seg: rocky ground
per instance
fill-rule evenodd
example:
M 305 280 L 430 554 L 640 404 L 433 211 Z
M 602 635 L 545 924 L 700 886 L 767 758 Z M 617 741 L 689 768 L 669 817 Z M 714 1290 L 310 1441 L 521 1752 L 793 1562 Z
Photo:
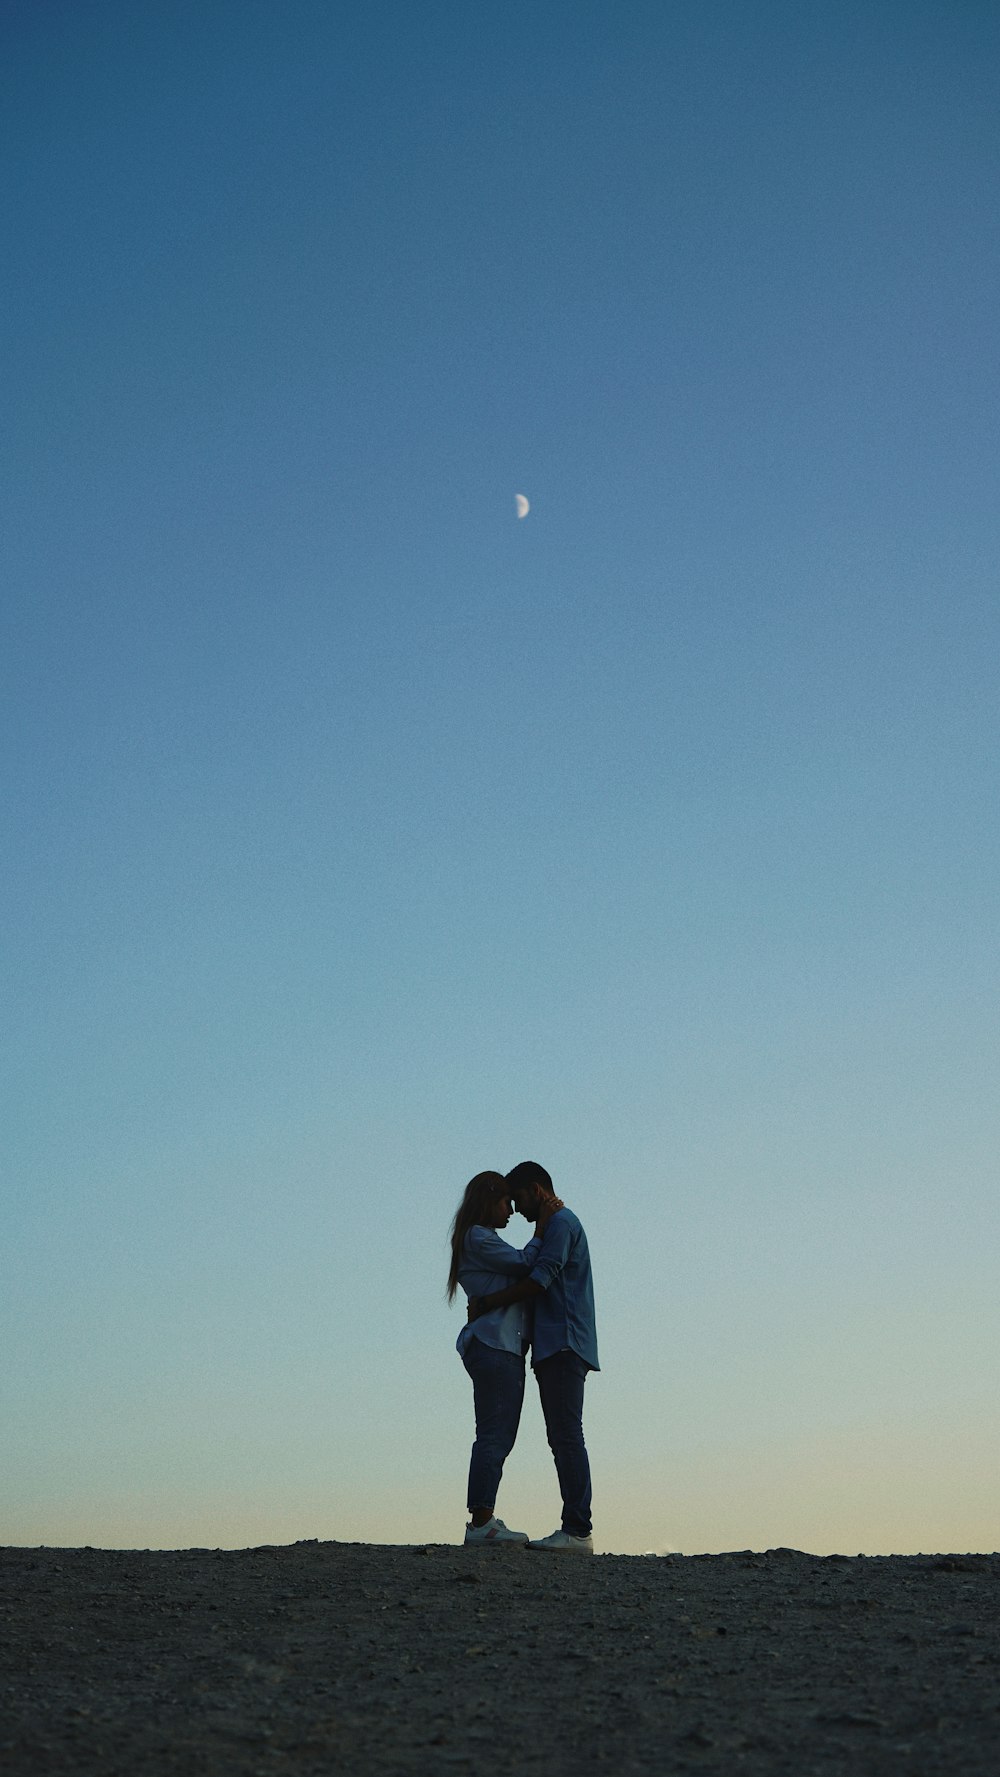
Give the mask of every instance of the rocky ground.
M 7 1777 L 69 1773 L 275 1777 L 315 1773 L 570 1772 L 853 1773 L 994 1777 L 1000 1762 L 1000 1555 L 819 1558 L 789 1550 L 694 1557 L 559 1557 L 522 1550 L 304 1543 L 239 1551 L 136 1552 L 15 1548 L 0 1552 L 0 1764 Z

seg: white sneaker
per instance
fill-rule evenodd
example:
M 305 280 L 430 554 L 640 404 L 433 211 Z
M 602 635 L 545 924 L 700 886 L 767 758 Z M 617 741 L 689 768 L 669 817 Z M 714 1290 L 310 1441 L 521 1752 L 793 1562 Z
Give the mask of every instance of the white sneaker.
M 484 1525 L 479 1527 L 467 1526 L 464 1541 L 466 1546 L 494 1545 L 500 1543 L 528 1544 L 529 1539 L 526 1533 L 509 1530 L 501 1519 L 494 1516 Z
M 580 1536 L 559 1529 L 544 1539 L 530 1540 L 529 1547 L 534 1549 L 590 1555 L 594 1554 L 592 1535 Z

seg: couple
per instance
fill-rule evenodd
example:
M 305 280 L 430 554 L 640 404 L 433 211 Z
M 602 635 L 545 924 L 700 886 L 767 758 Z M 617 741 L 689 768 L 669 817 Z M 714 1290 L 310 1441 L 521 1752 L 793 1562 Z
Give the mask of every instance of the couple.
M 584 1385 L 588 1370 L 599 1370 L 589 1250 L 582 1224 L 554 1193 L 549 1172 L 529 1160 L 505 1175 L 483 1171 L 470 1180 L 452 1225 L 448 1301 L 460 1284 L 469 1299 L 468 1321 L 456 1344 L 473 1384 L 476 1430 L 469 1472 L 467 1546 L 518 1543 L 548 1551 L 593 1554 L 590 1467 L 582 1429 Z M 504 1463 L 516 1440 L 525 1387 L 525 1360 L 529 1347 L 563 1502 L 562 1527 L 546 1538 L 531 1541 L 525 1533 L 510 1531 L 493 1510 Z M 521 1251 L 511 1246 L 498 1233 L 508 1222 L 513 1209 L 534 1224 L 534 1236 Z

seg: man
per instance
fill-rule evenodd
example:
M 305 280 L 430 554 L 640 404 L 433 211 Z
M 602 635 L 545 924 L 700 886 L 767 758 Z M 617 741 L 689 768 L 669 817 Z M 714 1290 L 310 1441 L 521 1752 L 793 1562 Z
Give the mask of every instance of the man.
M 563 1502 L 561 1528 L 545 1538 L 532 1541 L 529 1547 L 557 1552 L 592 1554 L 591 1476 L 582 1423 L 584 1388 L 587 1372 L 599 1370 L 592 1279 L 587 1239 L 579 1219 L 556 1198 L 549 1173 L 537 1163 L 526 1161 L 513 1168 L 504 1179 L 518 1213 L 535 1223 L 540 1245 L 535 1252 L 533 1241 L 525 1251 L 532 1254 L 532 1267 L 527 1278 L 503 1290 L 471 1301 L 470 1318 L 516 1301 L 530 1299 L 534 1307 L 532 1362 Z

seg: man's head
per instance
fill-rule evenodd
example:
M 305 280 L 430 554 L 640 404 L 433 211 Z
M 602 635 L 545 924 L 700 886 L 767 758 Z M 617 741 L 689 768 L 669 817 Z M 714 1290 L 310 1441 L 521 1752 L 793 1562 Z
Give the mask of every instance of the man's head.
M 506 1187 L 513 1200 L 516 1211 L 530 1221 L 536 1220 L 545 1200 L 554 1195 L 551 1177 L 545 1169 L 536 1162 L 526 1161 L 515 1166 L 505 1177 Z

